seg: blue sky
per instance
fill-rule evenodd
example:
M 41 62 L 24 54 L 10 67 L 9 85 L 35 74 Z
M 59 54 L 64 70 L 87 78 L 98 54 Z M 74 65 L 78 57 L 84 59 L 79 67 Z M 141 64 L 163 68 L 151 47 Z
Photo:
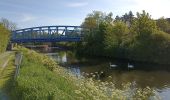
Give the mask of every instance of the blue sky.
M 106 12 L 107 13 L 112 12 L 114 16 L 118 15 L 122 15 L 127 12 L 131 11 L 135 14 L 137 11 L 140 12 L 143 10 L 145 10 L 151 14 L 152 18 L 156 19 L 162 17 L 162 16 L 166 17 L 170 17 L 170 13 L 167 11 L 170 10 L 170 0 L 0 0 L 0 17 L 3 17 L 8 19 L 16 23 L 19 28 L 24 28 L 37 26 L 56 25 L 80 25 L 88 13 L 90 13 L 95 10 L 100 11 Z

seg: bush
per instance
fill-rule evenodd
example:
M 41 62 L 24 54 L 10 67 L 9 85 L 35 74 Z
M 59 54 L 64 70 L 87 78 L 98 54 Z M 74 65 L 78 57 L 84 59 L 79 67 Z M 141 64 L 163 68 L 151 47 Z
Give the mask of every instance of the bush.
M 9 35 L 10 33 L 1 23 L 0 26 L 0 53 L 4 52 L 6 50 L 8 43 L 9 39 Z

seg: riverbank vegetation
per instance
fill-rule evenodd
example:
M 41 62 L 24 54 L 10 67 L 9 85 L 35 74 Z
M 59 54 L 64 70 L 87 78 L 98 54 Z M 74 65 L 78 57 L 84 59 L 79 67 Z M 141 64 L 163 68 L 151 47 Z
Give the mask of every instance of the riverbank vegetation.
M 148 87 L 143 89 L 133 88 L 131 88 L 132 84 L 125 85 L 124 84 L 122 89 L 117 89 L 115 88 L 113 83 L 94 81 L 92 78 L 88 79 L 84 78 L 81 76 L 75 76 L 65 68 L 61 67 L 52 59 L 44 55 L 37 53 L 34 51 L 23 48 L 21 48 L 18 50 L 23 52 L 23 59 L 19 75 L 15 81 L 14 80 L 14 85 L 12 89 L 11 90 L 10 95 L 13 100 L 19 100 L 17 99 L 24 100 L 122 100 L 131 99 L 133 98 L 142 100 L 150 98 L 156 98 L 155 93 L 156 92 Z
M 4 52 L 6 50 L 9 39 L 10 31 L 7 29 L 0 23 L 0 53 Z
M 162 64 L 170 64 L 169 60 L 170 58 L 170 36 L 169 32 L 170 28 L 170 24 L 165 18 L 161 18 L 157 20 L 152 19 L 150 15 L 144 11 L 141 13 L 138 12 L 135 18 L 132 12 L 127 13 L 121 17 L 117 16 L 114 20 L 112 17 L 112 13 L 107 14 L 102 12 L 96 11 L 95 11 L 87 16 L 82 24 L 82 27 L 87 30 L 87 29 L 90 31 L 85 32 L 84 42 L 78 43 L 77 46 L 77 53 L 95 56 L 103 56 L 112 58 L 116 58 L 127 59 L 137 61 L 150 62 Z

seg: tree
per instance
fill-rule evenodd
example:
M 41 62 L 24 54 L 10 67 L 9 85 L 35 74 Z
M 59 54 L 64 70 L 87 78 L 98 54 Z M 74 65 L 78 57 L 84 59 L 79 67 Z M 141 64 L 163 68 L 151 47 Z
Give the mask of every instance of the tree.
M 127 13 L 125 13 L 122 17 L 122 19 L 125 23 L 129 21 L 129 17 Z
M 132 12 L 133 11 L 129 11 L 128 17 L 129 16 L 128 18 L 130 19 L 128 20 L 130 24 L 131 25 L 134 19 L 134 16 Z
M 154 34 L 157 29 L 156 22 L 152 19 L 151 18 L 151 17 L 148 12 L 147 14 L 143 9 L 143 12 L 141 14 L 137 12 L 137 17 L 133 22 L 131 28 L 131 33 L 132 33 L 139 38 L 141 38 L 141 40 L 146 40 L 146 38 L 148 38 L 153 32 Z
M 121 21 L 121 17 L 118 16 L 118 14 L 115 18 L 115 21 Z
M 116 17 L 113 23 L 111 12 L 108 16 L 107 14 L 100 12 L 92 12 L 94 13 L 88 15 L 82 25 L 85 26 L 91 30 L 92 30 L 85 35 L 85 41 L 84 41 L 80 44 L 78 48 L 81 48 L 82 52 L 85 52 L 85 54 L 97 56 L 102 56 L 111 57 L 122 58 L 139 61 L 143 61 L 159 63 L 164 64 L 170 64 L 169 60 L 170 58 L 170 35 L 160 30 L 161 26 L 162 30 L 166 30 L 168 25 L 167 26 L 167 22 L 163 19 L 159 19 L 157 22 L 151 18 L 151 17 L 148 12 L 143 11 L 142 13 L 137 12 L 137 16 L 138 17 L 134 18 L 132 12 L 127 13 L 122 17 L 116 16 Z M 129 24 L 128 26 L 126 21 L 130 22 L 130 27 Z M 160 26 L 159 28 L 158 25 L 160 25 Z
M 130 33 L 132 34 L 131 41 L 129 45 L 129 53 L 130 51 L 129 56 L 130 54 L 129 58 L 132 59 L 142 61 L 153 61 L 153 57 L 154 57 L 156 56 L 152 55 L 154 53 L 154 49 L 152 48 L 151 47 L 152 43 L 156 42 L 155 41 L 151 41 L 153 37 L 153 34 L 156 34 L 158 31 L 156 24 L 156 22 L 152 19 L 150 15 L 144 11 L 142 13 L 138 13 L 137 11 L 137 18 L 134 19 L 136 20 L 134 20 L 130 29 Z
M 83 23 L 82 22 L 82 27 L 84 27 L 84 29 L 87 29 L 91 31 L 85 33 L 84 40 L 84 42 L 82 44 L 84 48 L 84 50 L 90 54 L 94 55 L 94 54 L 98 55 L 102 54 L 104 47 L 103 40 L 104 42 L 104 36 L 106 29 L 107 26 L 111 24 L 112 24 L 113 21 L 112 16 L 114 14 L 110 13 L 108 14 L 98 11 L 93 11 L 93 13 L 89 14 L 88 15 L 85 19 Z M 79 45 L 80 47 L 80 44 Z
M 88 14 L 81 26 L 86 28 L 93 29 L 99 28 L 99 24 L 103 22 L 110 23 L 113 21 L 112 16 L 113 14 L 112 13 L 106 14 L 100 11 L 93 11 L 93 13 Z
M 113 24 L 115 25 L 109 25 L 106 30 L 105 39 L 104 38 L 105 49 L 108 55 L 116 57 L 123 57 L 124 55 L 124 50 L 123 43 L 125 40 L 126 35 L 130 34 L 129 33 L 129 30 L 127 25 L 123 22 L 122 21 L 118 21 Z
M 125 14 L 121 16 L 123 17 L 119 17 L 118 14 L 115 18 L 115 21 L 122 21 L 128 25 L 130 27 L 134 18 L 134 16 L 132 12 L 133 11 L 129 11 L 129 13 L 125 13 Z
M 113 22 L 113 17 L 112 19 L 113 13 L 110 12 L 109 14 L 105 16 L 105 20 L 107 24 L 108 23 L 112 24 Z
M 16 23 L 12 22 L 5 18 L 1 18 L 0 23 L 9 30 L 12 31 L 17 29 Z
M 4 52 L 6 49 L 8 43 L 9 37 L 9 33 L 10 33 L 1 23 L 0 26 L 0 53 Z
M 161 18 L 159 18 L 156 22 L 157 25 L 160 30 L 165 32 L 170 33 L 170 23 L 163 17 Z

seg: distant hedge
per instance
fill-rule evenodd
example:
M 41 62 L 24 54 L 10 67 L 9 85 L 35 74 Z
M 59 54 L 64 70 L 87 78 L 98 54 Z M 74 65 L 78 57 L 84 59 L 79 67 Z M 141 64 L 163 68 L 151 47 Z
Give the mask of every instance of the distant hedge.
M 4 52 L 6 49 L 8 43 L 10 31 L 7 29 L 1 24 L 0 25 L 0 53 Z

